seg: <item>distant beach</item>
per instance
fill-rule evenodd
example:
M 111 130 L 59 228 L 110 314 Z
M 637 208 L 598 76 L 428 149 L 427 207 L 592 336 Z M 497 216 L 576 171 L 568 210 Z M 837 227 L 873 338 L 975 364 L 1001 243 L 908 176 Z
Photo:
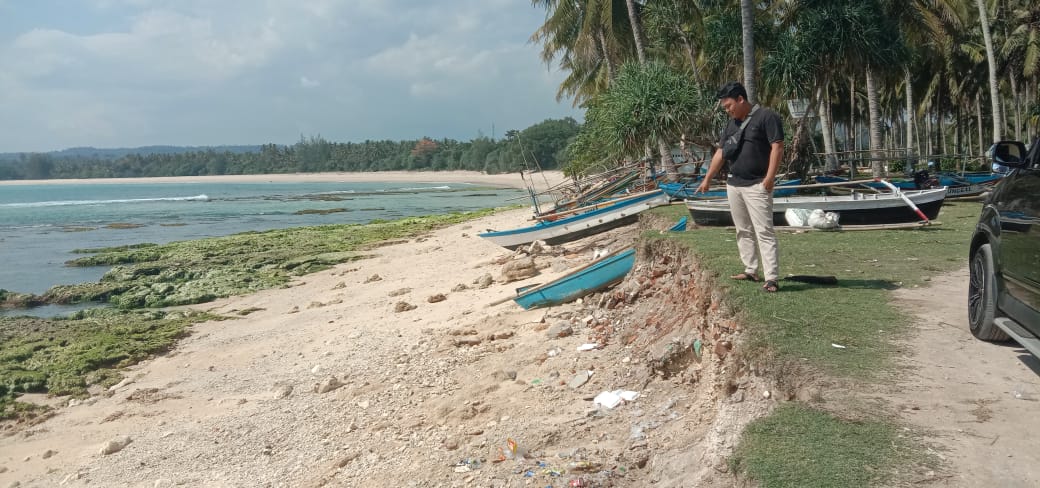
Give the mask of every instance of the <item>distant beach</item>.
M 151 242 L 160 243 L 299 226 L 335 224 L 363 224 L 373 220 L 391 220 L 405 217 L 466 211 L 528 203 L 524 180 L 540 191 L 565 179 L 560 171 L 521 177 L 518 173 L 493 175 L 470 171 L 443 172 L 390 172 L 204 176 L 143 178 L 65 179 L 0 182 L 8 188 L 0 193 L 0 257 L 10 264 L 0 275 L 0 289 L 40 293 L 55 285 L 97 281 L 108 267 L 65 267 L 64 262 L 79 256 L 71 250 Z
M 386 172 L 340 172 L 240 175 L 198 176 L 132 178 L 64 179 L 32 180 L 0 180 L 0 186 L 63 184 L 108 184 L 131 183 L 243 183 L 276 182 L 288 183 L 303 182 L 431 182 L 483 184 L 514 188 L 524 188 L 533 181 L 534 189 L 541 190 L 555 185 L 567 179 L 561 171 L 547 171 L 521 177 L 519 173 L 489 174 L 473 171 L 449 171 L 427 172 L 388 171 Z

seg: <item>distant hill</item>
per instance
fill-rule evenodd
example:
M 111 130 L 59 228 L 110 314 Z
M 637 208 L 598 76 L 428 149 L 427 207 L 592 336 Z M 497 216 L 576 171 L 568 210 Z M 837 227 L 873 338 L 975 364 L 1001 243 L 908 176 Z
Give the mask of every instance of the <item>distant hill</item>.
M 132 148 L 109 148 L 77 147 L 44 153 L 55 159 L 116 159 L 131 154 L 147 155 L 160 154 L 178 154 L 211 150 L 215 152 L 248 153 L 255 153 L 260 152 L 261 145 L 235 145 L 213 146 L 177 146 L 155 145 Z M 0 153 L 0 161 L 17 161 L 22 154 L 28 155 L 29 153 Z

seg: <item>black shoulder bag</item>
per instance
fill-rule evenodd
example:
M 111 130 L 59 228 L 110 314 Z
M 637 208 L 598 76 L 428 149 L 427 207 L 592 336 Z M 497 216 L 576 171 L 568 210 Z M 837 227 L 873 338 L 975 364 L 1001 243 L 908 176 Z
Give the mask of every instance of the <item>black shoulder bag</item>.
M 721 149 L 725 160 L 731 162 L 735 161 L 741 151 L 744 140 L 744 130 L 760 106 L 756 104 L 742 123 L 737 131 L 724 140 Z

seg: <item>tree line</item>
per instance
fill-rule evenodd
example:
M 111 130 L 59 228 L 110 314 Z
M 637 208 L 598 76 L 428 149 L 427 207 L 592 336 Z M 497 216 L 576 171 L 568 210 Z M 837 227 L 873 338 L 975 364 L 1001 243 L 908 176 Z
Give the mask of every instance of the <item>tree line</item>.
M 753 102 L 765 104 L 788 116 L 788 165 L 822 164 L 834 168 L 841 153 L 868 152 L 876 174 L 885 155 L 981 155 L 997 139 L 1034 140 L 1040 120 L 1040 3 L 1035 0 L 651 0 L 532 0 L 533 6 L 546 10 L 545 22 L 530 38 L 541 46 L 544 62 L 556 65 L 567 74 L 557 95 L 587 109 L 584 126 L 567 156 L 583 167 L 656 154 L 667 168 L 669 146 L 710 147 L 724 120 L 715 105 L 714 91 L 728 81 L 743 81 Z M 813 117 L 792 118 L 787 101 L 798 101 Z
M 20 154 L 16 161 L 0 162 L 0 179 L 104 178 L 329 172 L 473 170 L 489 173 L 505 173 L 523 170 L 555 169 L 560 167 L 565 148 L 579 130 L 579 123 L 570 117 L 561 119 L 548 119 L 522 130 L 507 130 L 504 138 L 494 139 L 481 135 L 467 142 L 444 138 L 394 141 L 332 142 L 319 136 L 303 137 L 293 145 L 264 144 L 256 152 L 221 151 L 210 149 L 191 150 L 179 153 L 128 154 L 114 158 L 77 156 L 73 157 L 44 153 Z

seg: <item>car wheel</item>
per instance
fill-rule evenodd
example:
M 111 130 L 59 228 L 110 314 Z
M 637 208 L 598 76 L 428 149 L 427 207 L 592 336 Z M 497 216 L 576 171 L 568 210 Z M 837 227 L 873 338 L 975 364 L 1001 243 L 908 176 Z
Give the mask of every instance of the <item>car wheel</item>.
M 968 296 L 969 328 L 972 334 L 979 339 L 987 341 L 1003 341 L 1008 340 L 1008 335 L 994 324 L 994 319 L 997 315 L 996 304 L 996 280 L 994 274 L 994 268 L 992 250 L 990 244 L 984 244 L 977 249 L 972 257 L 970 264 L 970 274 Z

